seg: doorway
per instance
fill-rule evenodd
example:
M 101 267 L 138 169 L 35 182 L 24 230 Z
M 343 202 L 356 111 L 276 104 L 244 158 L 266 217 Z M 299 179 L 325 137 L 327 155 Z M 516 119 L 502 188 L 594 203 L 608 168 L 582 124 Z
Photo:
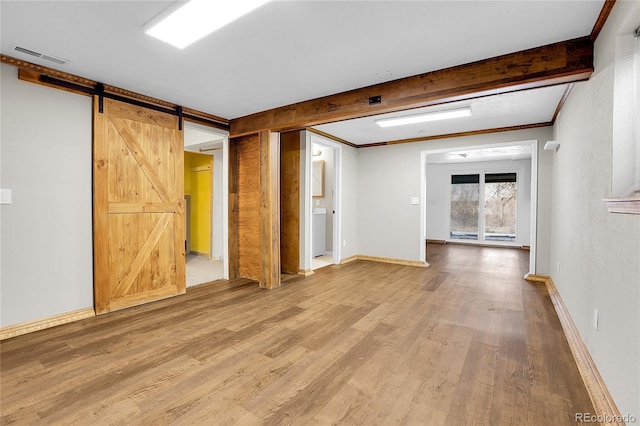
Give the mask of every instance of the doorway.
M 538 147 L 537 140 L 461 147 L 428 151 L 423 151 L 421 158 L 422 193 L 421 212 L 421 257 L 428 260 L 425 241 L 520 247 L 529 250 L 529 274 L 535 274 L 536 266 L 537 177 Z
M 530 158 L 517 161 L 507 160 L 479 163 L 483 168 L 458 170 L 454 165 L 439 166 L 431 165 L 445 173 L 449 186 L 449 213 L 447 217 L 449 232 L 447 236 L 449 241 L 476 242 L 497 245 L 520 246 L 529 244 L 528 220 L 529 216 L 525 207 L 530 203 L 530 193 L 525 191 L 524 182 L 528 182 L 530 176 L 525 176 L 524 170 L 530 168 Z M 502 170 L 503 163 L 511 167 Z M 431 170 L 428 168 L 427 177 Z
M 185 242 L 186 254 L 186 283 L 187 287 L 222 279 L 228 279 L 227 203 L 228 197 L 227 181 L 228 163 L 228 132 L 189 122 L 185 122 L 184 129 L 184 176 L 186 201 L 189 214 L 186 223 L 188 235 Z
M 311 270 L 316 270 L 334 264 L 340 264 L 340 241 L 341 237 L 340 218 L 340 191 L 341 173 L 340 164 L 342 147 L 333 141 L 311 132 L 307 132 L 307 171 L 308 184 L 306 188 L 306 199 L 308 207 L 306 216 L 309 227 L 307 249 L 308 256 L 306 260 Z

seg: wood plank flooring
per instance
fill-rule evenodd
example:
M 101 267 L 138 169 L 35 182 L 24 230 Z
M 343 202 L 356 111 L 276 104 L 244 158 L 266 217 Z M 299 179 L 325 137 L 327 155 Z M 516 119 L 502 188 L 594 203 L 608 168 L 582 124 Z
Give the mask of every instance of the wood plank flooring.
M 221 281 L 189 289 L 186 295 L 10 339 L 1 343 L 1 424 L 83 424 L 306 425 L 572 425 L 575 412 L 594 412 L 545 288 L 521 279 L 527 269 L 528 253 L 520 250 L 452 245 L 428 245 L 429 269 L 361 261 L 323 268 L 310 277 L 289 279 L 280 289 L 266 290 L 247 280 Z

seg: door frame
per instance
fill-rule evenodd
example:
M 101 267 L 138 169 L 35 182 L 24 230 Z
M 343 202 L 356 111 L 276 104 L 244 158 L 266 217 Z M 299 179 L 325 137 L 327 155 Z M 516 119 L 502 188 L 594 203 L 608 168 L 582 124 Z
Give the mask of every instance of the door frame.
M 342 211 L 341 207 L 342 179 L 342 151 L 343 145 L 324 137 L 310 131 L 305 131 L 305 144 L 303 152 L 304 165 L 303 169 L 304 177 L 304 193 L 301 202 L 303 222 L 301 220 L 301 253 L 302 269 L 306 271 L 311 269 L 312 249 L 312 234 L 311 230 L 313 203 L 311 184 L 312 178 L 312 148 L 314 143 L 320 145 L 330 148 L 333 152 L 333 189 L 334 193 L 333 208 L 335 212 L 333 215 L 333 237 L 332 256 L 334 264 L 340 264 L 342 258 L 340 241 L 342 241 Z
M 467 244 L 479 244 L 504 245 L 505 247 L 522 246 L 522 230 L 519 225 L 522 199 L 522 195 L 524 191 L 523 177 L 525 173 L 524 167 L 516 166 L 517 167 L 489 168 L 447 169 L 447 176 L 460 175 L 477 174 L 480 178 L 478 216 L 478 240 L 473 240 L 457 239 L 449 237 L 446 242 L 450 241 L 454 242 L 458 241 Z M 485 190 L 484 183 L 486 174 L 491 174 L 494 173 L 512 173 L 516 174 L 517 195 L 516 200 L 516 237 L 513 242 L 493 241 L 488 242 L 485 238 L 485 207 L 483 201 L 485 201 Z M 449 212 L 445 220 L 447 231 L 450 236 L 451 231 L 451 220 L 450 203 L 449 205 Z
M 492 148 L 512 146 L 531 146 L 531 168 L 530 183 L 531 187 L 530 202 L 530 239 L 529 262 L 529 271 L 525 276 L 536 274 L 537 248 L 537 217 L 538 157 L 538 149 L 539 143 L 537 139 L 532 140 L 516 141 L 504 143 L 469 145 L 464 145 L 439 149 L 421 151 L 420 162 L 421 160 L 421 184 L 420 217 L 420 237 L 419 246 L 421 259 L 426 259 L 426 206 L 427 182 L 426 176 L 427 158 L 428 155 L 438 154 L 467 149 L 477 149 Z
M 215 177 L 217 173 L 215 165 L 215 157 L 212 155 L 213 168 L 212 166 L 212 189 L 211 230 L 211 244 L 210 251 L 212 257 L 214 253 L 216 233 L 215 231 L 217 220 L 222 220 L 222 234 L 221 238 L 222 244 L 223 278 L 229 280 L 229 227 L 228 210 L 229 188 L 229 132 L 207 125 L 185 119 L 184 124 L 185 129 L 189 127 L 215 134 L 221 137 L 222 163 L 221 178 L 217 186 Z M 216 217 L 215 211 L 220 209 L 215 209 L 215 200 L 220 200 L 222 208 L 219 219 Z M 219 192 L 220 196 L 216 196 Z M 199 145 L 195 144 L 190 146 Z

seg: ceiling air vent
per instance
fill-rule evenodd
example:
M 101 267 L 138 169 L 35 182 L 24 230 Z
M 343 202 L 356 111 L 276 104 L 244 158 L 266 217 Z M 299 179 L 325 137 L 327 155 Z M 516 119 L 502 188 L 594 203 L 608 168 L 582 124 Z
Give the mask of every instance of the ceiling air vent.
M 40 53 L 27 49 L 23 48 L 19 46 L 15 46 L 14 49 L 16 51 L 27 54 L 37 57 L 41 57 L 42 56 Z
M 63 65 L 69 62 L 68 60 L 54 56 L 34 51 L 14 44 L 11 46 L 12 50 L 49 61 L 62 65 Z

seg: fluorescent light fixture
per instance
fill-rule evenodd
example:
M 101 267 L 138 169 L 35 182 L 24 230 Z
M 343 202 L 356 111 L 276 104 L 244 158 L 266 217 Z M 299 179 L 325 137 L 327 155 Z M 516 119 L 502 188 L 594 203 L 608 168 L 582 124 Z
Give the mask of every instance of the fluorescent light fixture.
M 388 127 L 412 124 L 449 119 L 461 117 L 471 116 L 472 114 L 471 108 L 465 107 L 466 108 L 461 108 L 442 111 L 431 112 L 422 114 L 413 115 L 381 119 L 374 121 L 381 127 Z
M 146 28 L 146 33 L 156 38 L 181 49 L 257 8 L 269 0 L 229 0 L 225 1 L 213 0 L 192 0 L 159 21 L 153 19 Z

